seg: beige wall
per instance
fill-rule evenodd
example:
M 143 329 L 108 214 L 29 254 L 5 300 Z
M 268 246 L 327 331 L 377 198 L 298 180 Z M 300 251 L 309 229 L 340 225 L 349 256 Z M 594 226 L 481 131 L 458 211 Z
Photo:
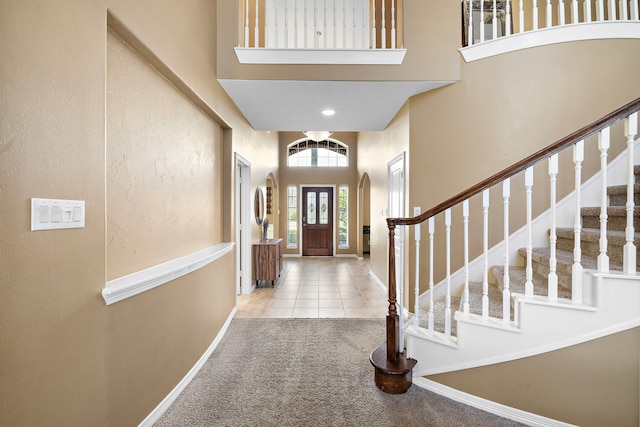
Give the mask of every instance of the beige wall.
M 404 152 L 407 160 L 411 158 L 409 151 L 410 146 L 409 137 L 409 107 L 405 104 L 384 132 L 359 133 L 358 138 L 358 172 L 360 176 L 366 172 L 370 177 L 370 261 L 371 269 L 378 279 L 387 285 L 388 279 L 388 230 L 386 220 L 386 215 L 388 208 L 388 183 L 387 168 L 389 162 Z M 406 161 L 406 183 L 410 182 L 409 161 Z
M 639 365 L 640 355 L 640 329 L 636 328 L 563 349 L 511 362 L 431 376 L 430 379 L 469 393 L 516 408 L 575 425 L 586 426 L 639 426 L 640 376 Z
M 297 248 L 286 248 L 287 212 L 287 187 L 293 185 L 298 188 L 298 198 L 302 197 L 300 185 L 320 184 L 335 185 L 334 200 L 336 201 L 334 208 L 337 213 L 337 192 L 340 185 L 349 185 L 349 249 L 338 249 L 338 227 L 337 218 L 333 221 L 337 232 L 334 236 L 334 250 L 337 255 L 357 255 L 357 210 L 358 178 L 356 165 L 358 157 L 357 133 L 348 132 L 336 132 L 330 137 L 343 143 L 349 147 L 349 168 L 303 168 L 287 166 L 287 146 L 292 143 L 305 137 L 302 133 L 290 132 L 280 132 L 280 147 L 279 154 L 280 168 L 279 183 L 280 235 L 285 241 L 283 248 L 284 253 L 294 255 L 302 253 L 299 235 Z
M 378 80 L 419 81 L 440 80 L 449 81 L 458 80 L 460 57 L 456 50 L 460 47 L 460 26 L 450 24 L 460 22 L 460 3 L 445 0 L 404 0 L 404 46 L 407 52 L 402 65 L 396 66 L 380 65 L 376 66 L 346 65 L 308 65 L 304 66 L 240 64 L 233 49 L 238 44 L 237 37 L 240 24 L 238 17 L 239 2 L 235 0 L 218 2 L 218 36 L 219 40 L 218 63 L 219 78 L 232 79 L 299 80 L 374 81 Z
M 231 228 L 232 204 L 221 206 L 225 189 L 233 186 L 230 172 L 233 152 L 240 152 L 252 165 L 252 180 L 262 183 L 277 164 L 277 136 L 253 131 L 216 82 L 216 2 L 202 0 L 172 1 L 105 1 L 83 2 L 70 0 L 17 2 L 0 2 L 0 93 L 0 217 L 0 282 L 3 302 L 0 311 L 0 418 L 5 425 L 125 426 L 139 424 L 190 369 L 219 332 L 234 307 L 234 253 L 230 253 L 214 263 L 173 282 L 107 307 L 100 294 L 107 279 L 223 241 L 223 219 Z M 146 76 L 138 89 L 133 81 L 124 82 L 124 89 L 139 90 L 144 102 L 133 100 L 118 132 L 106 137 L 108 79 L 117 76 L 107 69 L 107 21 L 130 43 L 143 60 L 121 62 L 123 79 L 138 71 Z M 86 226 L 82 229 L 30 232 L 29 199 L 34 197 L 86 200 Z M 175 121 L 184 119 L 193 129 L 192 140 L 178 145 L 166 163 L 144 155 L 159 155 L 152 143 L 155 131 L 180 129 Z M 121 175 L 112 174 L 116 162 L 107 162 L 114 149 L 128 158 L 127 171 L 148 194 L 137 188 L 121 203 L 106 196 L 111 189 L 125 190 Z M 147 219 L 138 216 L 151 206 L 162 202 L 181 203 L 190 183 L 203 200 L 188 200 L 179 218 L 166 204 Z M 179 185 L 163 187 L 159 197 L 149 179 L 160 175 L 150 165 L 178 178 Z M 181 175 L 187 151 L 200 159 L 193 181 Z M 119 232 L 124 244 L 108 238 L 107 215 L 126 226 Z M 175 100 L 176 116 L 160 118 L 159 113 Z M 171 152 L 171 142 L 157 138 L 163 152 Z M 172 89 L 146 63 L 155 67 L 178 90 Z M 158 102 L 151 103 L 149 88 L 157 89 Z M 137 234 L 136 226 L 149 227 L 146 234 Z M 204 114 L 178 94 L 183 92 Z M 195 224 L 175 224 L 191 218 Z M 196 226 L 206 231 L 195 237 Z M 130 203 L 141 203 L 129 213 Z M 123 139 L 111 146 L 116 134 Z M 168 229 L 165 221 L 175 222 Z M 150 226 L 158 225 L 155 235 Z

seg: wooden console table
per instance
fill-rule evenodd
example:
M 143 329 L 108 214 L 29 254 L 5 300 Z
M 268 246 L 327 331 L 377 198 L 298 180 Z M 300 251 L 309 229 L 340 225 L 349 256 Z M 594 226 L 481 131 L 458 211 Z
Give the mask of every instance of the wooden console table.
M 260 280 L 271 280 L 273 287 L 283 268 L 282 245 L 282 238 L 270 239 L 253 242 L 252 253 L 253 276 L 257 287 Z

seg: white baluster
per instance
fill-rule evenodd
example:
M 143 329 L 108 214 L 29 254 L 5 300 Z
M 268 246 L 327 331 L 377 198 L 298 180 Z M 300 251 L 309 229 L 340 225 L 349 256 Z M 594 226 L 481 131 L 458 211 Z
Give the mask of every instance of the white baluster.
M 600 22 L 605 20 L 604 9 L 604 0 L 597 0 L 596 20 L 596 21 Z
M 631 6 L 630 13 L 630 19 L 633 20 L 639 20 L 640 8 L 640 0 L 632 0 L 630 6 Z
M 584 0 L 584 22 L 591 22 L 592 20 L 591 0 Z
M 298 2 L 294 2 L 294 47 L 297 48 L 299 47 L 298 41 L 299 37 L 299 33 L 298 20 L 299 16 L 298 11 Z
M 564 26 L 565 24 L 565 6 L 563 0 L 559 0 L 558 10 L 559 24 L 560 26 Z
M 343 39 L 342 46 L 343 48 L 347 48 L 347 27 L 346 18 L 347 14 L 346 9 L 346 1 L 343 1 L 342 24 L 343 22 Z
M 304 29 L 304 43 L 303 47 L 307 48 L 309 47 L 308 40 L 308 34 L 309 30 L 308 25 L 308 15 L 307 0 L 305 0 L 304 3 L 304 25 L 303 23 Z
M 609 20 L 614 21 L 618 20 L 617 19 L 616 0 L 608 0 L 608 8 Z
M 395 0 L 392 0 L 391 5 L 392 9 L 391 10 L 391 23 L 392 27 L 391 32 L 391 49 L 395 49 L 396 47 L 396 38 L 395 17 Z
M 368 48 L 369 45 L 367 41 L 368 33 L 368 24 L 367 26 L 368 18 L 367 12 L 363 2 L 362 7 L 362 41 L 360 45 L 362 49 Z
M 451 335 L 451 274 L 450 270 L 451 258 L 451 209 L 445 209 L 445 224 L 446 246 L 446 291 L 445 314 L 445 335 L 448 339 Z
M 581 175 L 582 163 L 584 159 L 584 141 L 580 140 L 573 146 L 573 157 L 575 172 L 575 202 L 574 231 L 574 262 L 572 266 L 572 300 L 574 303 L 581 304 L 583 295 L 582 288 L 582 278 L 583 268 L 581 264 L 581 210 L 582 201 L 581 200 L 581 190 L 582 180 Z
M 493 5 L 492 14 L 493 12 L 492 21 L 492 38 L 493 40 L 497 39 L 497 7 L 496 0 L 493 0 Z
M 404 320 L 405 316 L 404 303 L 404 277 L 403 268 L 404 267 L 400 266 L 401 270 L 400 279 L 397 284 L 397 292 L 398 298 L 397 302 L 399 317 L 399 329 L 400 333 L 399 340 L 399 347 L 401 350 L 404 349 Z M 404 260 L 404 256 L 405 234 L 406 226 L 398 226 L 398 231 L 400 250 L 400 254 Z
M 247 48 L 249 47 L 249 0 L 246 0 L 245 9 L 245 16 L 244 37 L 244 47 Z
M 557 218 L 556 217 L 556 196 L 558 165 L 558 155 L 554 154 L 549 159 L 550 193 L 551 224 L 550 225 L 550 236 L 549 240 L 550 244 L 550 252 L 548 282 L 548 299 L 551 301 L 557 301 L 558 293 L 558 279 L 556 271 L 557 264 L 556 253 L 557 232 L 556 227 Z
M 377 47 L 376 37 L 377 33 L 376 26 L 376 17 L 375 19 L 376 11 L 376 2 L 377 1 L 373 0 L 371 4 L 372 4 L 372 20 L 371 33 L 371 37 L 370 44 L 372 49 L 376 49 Z
M 620 14 L 620 19 L 625 21 L 629 19 L 628 14 L 628 10 L 627 1 L 625 0 L 620 0 L 619 8 Z M 635 0 L 631 0 L 632 2 Z
M 428 328 L 430 332 L 434 332 L 434 312 L 433 310 L 434 304 L 434 238 L 435 226 L 434 221 L 434 217 L 430 217 L 428 220 L 429 244 L 429 301 L 428 324 Z
M 289 29 L 288 20 L 289 22 L 288 15 L 288 2 L 285 0 L 284 3 L 284 48 L 288 48 L 289 46 Z
M 260 47 L 259 20 L 259 5 L 258 0 L 256 0 L 255 5 L 255 14 L 254 35 L 254 45 L 255 49 Z
M 488 219 L 489 211 L 489 189 L 483 191 L 482 200 L 483 198 L 483 280 L 482 313 L 483 318 L 488 318 L 489 309 L 488 286 L 488 271 L 489 269 L 488 252 L 489 218 Z
M 415 261 L 415 277 L 414 300 L 414 326 L 417 327 L 419 326 L 419 301 L 420 291 L 419 287 L 420 269 L 420 251 L 421 229 L 420 222 L 414 226 L 415 250 L 416 254 Z M 414 207 L 413 213 L 414 217 L 419 216 L 421 212 L 421 207 Z
M 504 273 L 503 280 L 504 284 L 503 293 L 503 322 L 506 323 L 510 322 L 510 292 L 509 285 L 510 287 L 509 266 L 510 261 L 509 250 L 509 212 L 510 190 L 510 179 L 508 178 L 503 183 L 504 226 Z
M 511 35 L 511 19 L 512 21 L 510 6 L 511 2 L 510 1 L 506 1 L 506 9 L 505 30 L 505 35 L 507 36 Z
M 357 20 L 356 7 L 355 3 L 353 3 L 352 14 L 353 19 L 352 20 L 352 47 L 355 48 L 357 47 L 357 30 L 356 32 L 357 26 Z
M 334 0 L 333 3 L 333 11 L 332 15 L 333 21 L 333 49 L 337 49 L 337 35 L 338 31 L 337 22 L 337 15 L 336 0 Z
M 323 40 L 323 49 L 327 49 L 328 30 L 327 15 L 327 0 L 323 2 L 323 36 L 322 34 Z
M 608 216 L 607 209 L 608 205 L 607 182 L 607 154 L 610 144 L 610 128 L 605 128 L 598 133 L 598 147 L 600 151 L 601 165 L 601 196 L 600 231 L 599 247 L 600 253 L 597 259 L 598 271 L 604 273 L 609 272 L 609 258 L 607 254 L 607 247 L 608 243 L 607 236 L 607 224 Z
M 549 0 L 547 0 L 546 9 L 546 28 L 550 28 L 552 25 L 552 8 L 551 1 Z
M 381 47 L 382 49 L 386 49 L 386 44 L 387 46 L 386 39 L 386 0 L 382 0 L 381 13 Z
M 634 207 L 635 209 L 634 198 L 635 179 L 634 170 L 634 141 L 638 131 L 638 111 L 625 119 L 624 123 L 627 140 L 628 170 L 626 214 L 627 212 L 627 222 L 625 231 L 626 235 L 626 243 L 623 249 L 623 269 L 626 274 L 634 274 L 636 271 L 636 247 L 634 244 Z
M 523 33 L 524 31 L 524 4 L 523 0 L 519 0 L 519 33 Z
M 463 201 L 463 223 L 464 231 L 463 229 L 464 239 L 464 281 L 463 304 L 463 310 L 464 314 L 469 314 L 469 235 L 468 231 L 469 221 L 469 199 Z
M 478 24 L 480 29 L 480 41 L 481 43 L 485 41 L 485 34 L 484 13 L 484 1 L 480 1 L 480 19 Z M 472 0 L 469 0 L 469 20 L 471 23 L 472 19 Z M 473 40 L 473 35 L 472 38 Z
M 473 45 L 473 25 L 472 4 L 472 0 L 469 0 L 468 3 L 468 28 L 467 30 L 468 32 L 467 37 L 468 35 L 467 45 L 469 46 Z M 483 26 L 482 22 L 478 23 L 481 27 Z M 483 1 L 481 1 L 482 5 Z
M 532 0 L 533 18 L 533 30 L 537 30 L 538 28 L 538 13 L 537 0 Z M 588 1 L 590 0 L 586 0 L 584 1 Z
M 532 240 L 532 189 L 534 181 L 533 176 L 533 167 L 529 167 L 525 171 L 526 208 L 527 232 L 526 257 L 526 268 L 525 297 L 533 297 L 534 293 L 533 279 L 532 256 L 533 243 Z
M 578 1 L 576 0 L 572 0 L 571 15 L 571 22 L 575 24 L 579 22 L 579 14 Z

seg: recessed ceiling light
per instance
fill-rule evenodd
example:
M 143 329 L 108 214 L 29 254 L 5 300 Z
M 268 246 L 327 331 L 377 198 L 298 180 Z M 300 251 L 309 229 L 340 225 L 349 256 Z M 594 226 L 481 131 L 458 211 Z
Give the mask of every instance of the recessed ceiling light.
M 335 114 L 336 113 L 335 110 L 331 109 L 323 109 L 321 113 L 326 116 L 331 116 Z

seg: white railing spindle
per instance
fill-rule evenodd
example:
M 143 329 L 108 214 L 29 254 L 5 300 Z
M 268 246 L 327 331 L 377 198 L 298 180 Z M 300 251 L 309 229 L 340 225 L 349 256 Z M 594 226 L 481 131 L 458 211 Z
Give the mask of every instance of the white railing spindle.
M 284 3 L 284 47 L 287 48 L 289 47 L 289 29 L 288 20 L 289 22 L 288 15 L 288 3 L 286 0 Z
M 628 8 L 626 0 L 620 0 L 619 8 L 620 14 L 620 19 L 625 21 L 628 20 Z
M 254 47 L 258 48 L 259 46 L 260 48 L 260 37 L 259 32 L 260 34 L 259 23 L 259 5 L 258 0 L 256 0 L 255 5 L 255 14 L 254 35 Z
M 298 2 L 294 2 L 294 48 L 298 48 L 299 47 L 298 43 L 298 39 L 299 35 L 298 34 L 299 30 L 298 23 L 299 16 L 298 11 Z
M 346 9 L 346 2 L 343 2 L 342 22 L 343 26 L 343 41 L 342 46 L 343 48 L 347 48 L 347 31 L 346 14 L 347 16 Z
M 604 9 L 604 0 L 597 0 L 596 20 L 596 21 L 601 22 L 605 20 Z
M 630 13 L 630 19 L 633 20 L 639 20 L 640 18 L 639 16 L 640 12 L 640 3 L 636 0 L 632 0 L 630 6 L 631 6 Z
M 608 17 L 610 21 L 616 21 L 617 19 L 616 0 L 608 0 Z
M 400 267 L 400 278 L 397 284 L 397 296 L 398 294 L 397 304 L 399 316 L 399 330 L 403 332 L 401 332 L 399 338 L 399 348 L 404 350 L 404 321 L 405 317 L 404 300 L 404 278 L 403 267 Z M 409 226 L 399 226 L 398 229 L 399 244 L 400 248 L 400 253 L 403 260 L 404 258 L 404 254 L 405 236 L 406 230 Z
M 558 154 L 554 154 L 549 159 L 550 192 L 551 218 L 549 243 L 550 245 L 549 271 L 548 278 L 548 299 L 551 301 L 557 301 L 558 295 L 558 278 L 556 270 L 557 266 L 556 251 L 557 235 L 556 224 L 557 220 L 556 211 L 556 193 L 557 185 L 558 163 Z
M 634 207 L 635 209 L 634 198 L 635 179 L 634 170 L 634 141 L 638 131 L 638 111 L 625 119 L 624 123 L 627 140 L 628 172 L 627 170 L 627 199 L 626 208 L 627 220 L 625 232 L 626 236 L 626 243 L 623 249 L 623 269 L 626 274 L 634 274 L 636 271 L 636 247 L 634 243 Z
M 323 41 L 323 48 L 326 49 L 327 47 L 328 32 L 327 13 L 327 1 L 325 0 L 323 4 L 323 31 L 322 35 Z
M 572 266 L 572 301 L 578 304 L 582 303 L 582 278 L 583 268 L 581 264 L 581 214 L 582 198 L 581 194 L 582 180 L 581 175 L 582 163 L 584 159 L 584 141 L 578 141 L 573 148 L 573 157 L 575 173 L 575 205 L 574 228 L 574 262 Z
M 386 49 L 386 0 L 382 0 L 381 13 L 381 47 L 382 49 Z
M 483 191 L 482 198 L 483 202 L 483 275 L 482 318 L 488 318 L 489 309 L 488 286 L 488 272 L 489 268 L 488 253 L 489 218 L 489 189 Z
M 533 18 L 533 30 L 537 30 L 538 28 L 538 13 L 537 0 L 532 0 Z M 586 0 L 584 1 L 588 1 L 590 0 Z
M 550 28 L 552 25 L 552 8 L 551 1 L 549 0 L 547 0 L 546 7 L 546 28 Z
M 560 27 L 565 25 L 565 7 L 564 2 L 563 0 L 559 0 L 558 11 L 558 17 Z
M 428 328 L 430 332 L 434 332 L 434 294 L 433 296 L 434 288 L 434 236 L 435 228 L 434 217 L 430 217 L 428 220 L 429 244 L 429 301 L 428 324 Z
M 607 209 L 608 205 L 607 182 L 607 161 L 608 151 L 610 144 L 610 128 L 605 128 L 598 133 L 598 147 L 600 151 L 601 167 L 601 177 L 600 230 L 599 249 L 600 253 L 597 259 L 598 271 L 602 273 L 609 272 L 609 258 L 607 254 L 607 247 L 608 243 L 607 234 L 607 224 L 608 216 Z
M 503 195 L 504 215 L 503 219 L 504 239 L 504 261 L 503 292 L 503 322 L 506 323 L 510 322 L 510 292 L 509 285 L 510 287 L 509 266 L 510 261 L 509 250 L 509 213 L 510 191 L 510 178 L 507 178 L 503 183 Z
M 510 6 L 511 1 L 506 1 L 506 7 L 505 28 L 505 35 L 507 36 L 511 35 L 511 22 L 512 20 Z
M 578 1 L 576 0 L 572 0 L 571 3 L 571 22 L 574 24 L 579 22 L 579 14 Z
M 526 257 L 526 264 L 525 273 L 526 277 L 525 286 L 525 297 L 533 297 L 534 293 L 533 279 L 532 256 L 533 245 L 532 240 L 532 189 L 534 181 L 533 178 L 533 168 L 529 167 L 525 171 L 526 208 L 527 232 Z
M 245 5 L 245 12 L 244 39 L 244 47 L 247 48 L 249 47 L 249 0 L 246 0 Z
M 519 0 L 519 33 L 523 33 L 524 31 L 524 4 L 523 0 Z
M 376 4 L 375 0 L 371 2 L 372 6 L 371 31 L 371 36 L 370 45 L 372 49 L 376 49 L 377 47 L 377 42 L 376 37 L 377 33 L 376 26 Z
M 584 21 L 588 23 L 589 22 L 591 22 L 592 18 L 591 0 L 584 0 Z
M 414 226 L 415 250 L 416 254 L 415 261 L 415 276 L 414 299 L 414 321 L 413 323 L 415 327 L 419 327 L 419 296 L 420 288 L 419 290 L 420 266 L 420 251 L 421 231 L 421 227 L 420 222 Z M 414 207 L 414 211 L 413 213 L 414 217 L 420 215 L 421 211 L 421 207 Z
M 450 269 L 451 261 L 451 208 L 445 210 L 445 221 L 446 255 L 445 253 L 446 261 L 446 289 L 445 312 L 445 337 L 450 339 L 451 333 L 451 273 Z
M 391 33 L 391 49 L 396 49 L 396 29 L 395 24 L 396 26 L 395 17 L 395 0 L 392 0 L 391 5 L 392 9 L 391 10 L 391 21 L 392 26 Z
M 494 41 L 497 37 L 497 7 L 496 0 L 493 0 L 492 19 L 492 38 Z
M 463 304 L 463 310 L 464 314 L 469 314 L 469 230 L 468 232 L 469 224 L 469 199 L 463 201 L 463 220 L 464 248 L 464 281 Z
M 468 6 L 468 22 L 469 20 L 467 38 L 468 38 L 467 42 L 468 46 L 470 46 L 474 44 L 473 35 L 473 25 L 472 4 L 472 0 L 468 0 L 467 2 Z M 479 24 L 482 29 L 483 25 L 481 21 Z M 481 42 L 484 41 L 481 36 Z M 483 3 L 481 0 L 481 4 Z

